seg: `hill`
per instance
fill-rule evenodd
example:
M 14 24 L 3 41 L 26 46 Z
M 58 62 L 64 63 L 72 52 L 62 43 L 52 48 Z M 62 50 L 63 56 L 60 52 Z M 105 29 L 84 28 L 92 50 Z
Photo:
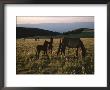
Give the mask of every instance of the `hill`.
M 64 35 L 73 34 L 79 34 L 83 32 L 94 32 L 94 30 L 93 29 L 85 28 L 81 28 L 73 30 L 67 32 L 63 32 Z
M 80 29 L 72 30 L 67 32 L 63 32 L 63 35 L 66 36 L 77 38 L 77 37 L 80 38 L 78 37 L 83 38 L 93 38 L 94 36 L 94 30 L 93 29 L 85 28 L 78 28 Z
M 30 28 L 20 27 L 16 27 L 16 38 L 21 38 L 28 37 L 41 36 L 54 36 L 62 34 L 58 32 L 55 32 L 51 31 L 38 28 Z

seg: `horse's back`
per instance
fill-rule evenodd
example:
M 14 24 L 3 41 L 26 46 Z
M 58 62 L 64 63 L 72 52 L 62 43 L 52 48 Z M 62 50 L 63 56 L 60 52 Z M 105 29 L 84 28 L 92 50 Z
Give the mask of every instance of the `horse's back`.
M 65 45 L 66 43 L 68 47 L 71 48 L 76 48 L 80 43 L 80 38 L 64 38 L 65 42 Z

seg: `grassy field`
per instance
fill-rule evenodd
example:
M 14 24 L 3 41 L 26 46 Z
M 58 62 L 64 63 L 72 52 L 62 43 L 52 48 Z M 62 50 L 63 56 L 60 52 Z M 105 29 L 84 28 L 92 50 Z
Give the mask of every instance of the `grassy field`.
M 38 45 L 42 45 L 44 42 L 44 40 L 48 40 L 49 42 L 49 39 L 39 39 L 39 41 L 35 41 L 35 39 L 26 39 L 25 41 L 22 39 L 17 39 L 16 42 L 16 74 L 94 74 L 94 38 L 81 38 L 85 46 L 87 51 L 86 56 L 82 61 L 81 55 L 81 51 L 79 49 L 79 59 L 78 61 L 75 57 L 75 50 L 73 49 L 69 49 L 69 52 L 67 47 L 66 51 L 66 55 L 58 55 L 57 57 L 56 53 L 58 49 L 59 41 L 61 39 L 54 39 L 53 48 L 52 56 L 48 51 L 49 58 L 43 55 L 43 50 L 40 54 L 40 57 L 37 61 L 35 56 L 36 50 L 36 46 Z

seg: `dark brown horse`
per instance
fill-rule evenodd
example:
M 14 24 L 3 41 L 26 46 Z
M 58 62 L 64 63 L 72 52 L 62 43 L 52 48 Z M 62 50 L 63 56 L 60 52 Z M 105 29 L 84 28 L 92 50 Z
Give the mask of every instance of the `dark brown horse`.
M 44 44 L 42 45 L 38 45 L 36 48 L 36 55 L 37 59 L 39 59 L 39 55 L 41 51 L 44 51 L 44 55 L 47 55 L 48 57 L 47 51 L 50 50 L 51 50 L 51 55 L 52 53 L 53 44 L 52 46 L 53 42 L 53 38 L 51 36 L 50 41 L 50 42 L 45 40 Z
M 50 41 L 51 42 L 47 41 L 48 43 L 48 51 L 49 49 L 52 55 L 53 43 L 53 38 L 51 36 Z
M 38 45 L 36 48 L 36 58 L 39 59 L 39 55 L 41 51 L 44 51 L 44 56 L 46 54 L 48 56 L 47 52 L 48 46 L 48 41 L 45 40 L 44 44 L 42 45 Z
M 77 50 L 76 51 L 76 55 L 78 58 L 78 48 L 81 48 L 82 52 L 82 56 L 85 57 L 86 51 L 86 50 L 83 43 L 80 39 L 81 38 L 69 38 L 65 37 L 62 39 L 62 43 L 60 39 L 60 42 L 58 50 L 57 55 L 61 52 L 62 55 L 62 52 L 65 56 L 65 51 L 66 47 L 71 48 L 76 48 Z
M 66 45 L 65 47 L 64 42 L 63 44 L 60 38 L 59 49 L 58 47 L 57 57 L 60 52 L 62 56 L 62 52 L 65 56 L 65 51 Z
M 36 40 L 34 41 L 39 41 L 39 37 L 38 37 L 34 39 Z

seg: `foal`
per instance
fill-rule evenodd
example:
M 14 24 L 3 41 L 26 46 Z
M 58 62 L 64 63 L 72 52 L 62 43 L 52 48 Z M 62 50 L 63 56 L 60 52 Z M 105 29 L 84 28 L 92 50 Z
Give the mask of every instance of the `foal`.
M 47 51 L 48 45 L 48 41 L 45 40 L 45 41 L 43 45 L 38 45 L 36 48 L 36 55 L 37 59 L 39 59 L 39 55 L 41 51 L 44 51 L 44 56 L 46 54 L 48 57 Z

